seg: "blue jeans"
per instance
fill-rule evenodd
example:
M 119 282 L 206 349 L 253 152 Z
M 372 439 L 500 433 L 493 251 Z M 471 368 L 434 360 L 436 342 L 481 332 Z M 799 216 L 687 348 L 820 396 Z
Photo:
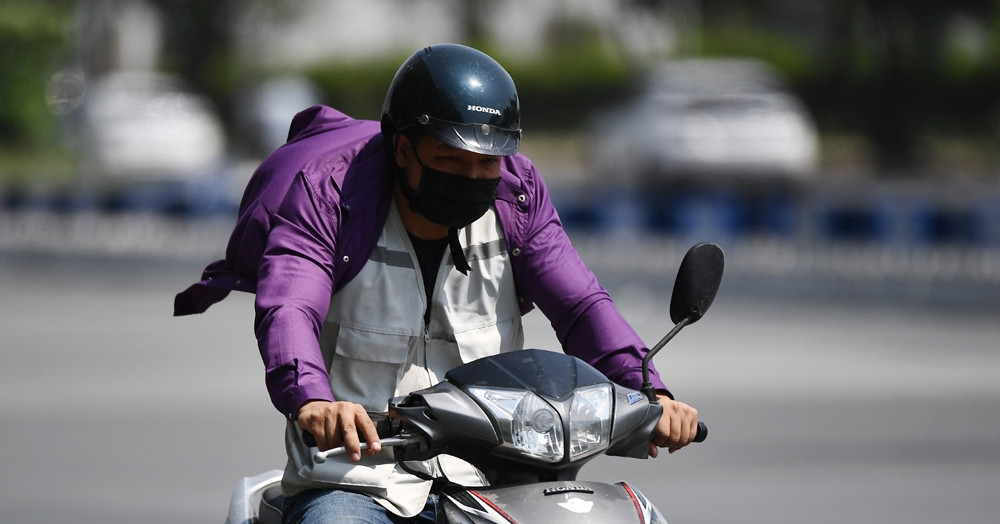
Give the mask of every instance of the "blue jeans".
M 434 492 L 430 495 L 424 509 L 416 516 L 409 518 L 400 517 L 392 513 L 368 496 L 363 494 L 338 490 L 314 490 L 301 493 L 285 500 L 283 512 L 283 523 L 288 524 L 326 524 L 330 523 L 347 524 L 433 524 L 435 519 L 435 509 L 438 496 Z

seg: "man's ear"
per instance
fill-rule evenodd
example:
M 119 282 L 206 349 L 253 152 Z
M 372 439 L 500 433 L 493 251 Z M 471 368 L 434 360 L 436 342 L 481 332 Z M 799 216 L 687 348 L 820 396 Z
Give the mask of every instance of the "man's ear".
M 394 155 L 398 167 L 405 168 L 410 155 L 412 152 L 412 145 L 408 137 L 402 133 L 398 133 L 394 135 L 393 140 Z

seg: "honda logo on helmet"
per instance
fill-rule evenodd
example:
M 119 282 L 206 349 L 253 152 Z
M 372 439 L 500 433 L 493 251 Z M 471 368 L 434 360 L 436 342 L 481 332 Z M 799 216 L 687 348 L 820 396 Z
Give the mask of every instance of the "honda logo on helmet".
M 486 107 L 475 105 L 468 105 L 467 110 L 472 111 L 486 113 L 495 115 L 502 116 L 502 113 L 498 109 Z

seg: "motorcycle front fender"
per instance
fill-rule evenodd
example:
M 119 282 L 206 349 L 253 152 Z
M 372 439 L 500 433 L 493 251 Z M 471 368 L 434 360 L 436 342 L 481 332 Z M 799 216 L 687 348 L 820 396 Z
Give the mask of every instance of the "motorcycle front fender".
M 623 482 L 612 484 L 582 481 L 560 481 L 494 488 L 473 488 L 454 491 L 445 490 L 438 502 L 438 523 L 484 524 L 508 524 L 532 522 L 542 522 L 549 524 L 623 523 L 666 524 L 661 514 L 638 490 Z

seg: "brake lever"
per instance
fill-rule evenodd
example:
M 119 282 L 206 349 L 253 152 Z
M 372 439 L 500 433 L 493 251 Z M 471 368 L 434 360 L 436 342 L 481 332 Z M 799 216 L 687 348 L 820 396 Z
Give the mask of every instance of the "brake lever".
M 381 439 L 381 444 L 383 448 L 390 447 L 407 446 L 413 444 L 419 444 L 423 442 L 423 437 L 416 435 L 406 437 L 392 437 Z M 346 446 L 340 446 L 324 451 L 317 451 L 313 456 L 314 463 L 324 463 L 330 457 L 342 456 L 347 454 Z M 360 445 L 360 451 L 367 451 L 370 447 L 367 442 L 362 442 Z

